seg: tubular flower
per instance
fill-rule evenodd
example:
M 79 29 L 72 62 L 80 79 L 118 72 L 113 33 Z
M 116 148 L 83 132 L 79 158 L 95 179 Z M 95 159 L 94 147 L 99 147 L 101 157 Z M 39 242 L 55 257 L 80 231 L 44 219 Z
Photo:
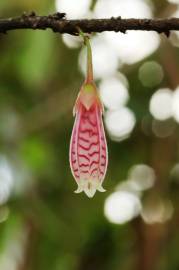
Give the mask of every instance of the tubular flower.
M 104 192 L 102 185 L 106 172 L 108 162 L 107 147 L 103 124 L 102 120 L 103 106 L 100 100 L 96 86 L 93 80 L 92 56 L 89 38 L 85 36 L 84 40 L 87 47 L 87 77 L 81 88 L 75 104 L 73 112 L 75 116 L 75 122 L 73 128 L 70 145 L 70 165 L 72 173 L 77 183 L 78 187 L 75 192 L 78 193 L 84 191 L 88 197 L 93 197 L 96 191 Z

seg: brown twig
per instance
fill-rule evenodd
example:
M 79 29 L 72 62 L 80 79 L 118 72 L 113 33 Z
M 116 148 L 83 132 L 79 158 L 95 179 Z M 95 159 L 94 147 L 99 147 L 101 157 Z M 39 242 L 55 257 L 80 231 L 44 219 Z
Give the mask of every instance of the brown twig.
M 6 33 L 7 31 L 19 29 L 41 29 L 39 30 L 51 29 L 55 32 L 62 33 L 60 34 L 66 33 L 74 35 L 77 34 L 77 27 L 79 27 L 83 32 L 87 33 L 109 31 L 122 32 L 124 33 L 128 30 L 134 30 L 155 31 L 159 33 L 165 33 L 168 37 L 171 30 L 179 30 L 179 18 L 159 19 L 123 19 L 120 17 L 105 19 L 91 19 L 73 20 L 69 20 L 65 18 L 65 13 L 56 13 L 52 15 L 44 16 L 37 16 L 34 11 L 29 14 L 24 13 L 21 17 L 4 19 L 0 19 L 0 33 Z

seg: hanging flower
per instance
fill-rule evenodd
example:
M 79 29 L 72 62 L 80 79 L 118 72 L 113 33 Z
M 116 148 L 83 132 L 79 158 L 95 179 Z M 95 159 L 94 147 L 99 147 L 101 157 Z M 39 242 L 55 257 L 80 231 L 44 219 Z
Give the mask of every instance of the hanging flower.
M 78 185 L 76 192 L 77 193 L 84 191 L 88 197 L 93 197 L 96 191 L 104 192 L 102 185 L 106 172 L 108 162 L 107 147 L 102 118 L 103 106 L 100 100 L 96 86 L 93 80 L 92 54 L 89 38 L 84 35 L 84 40 L 87 47 L 87 77 L 81 88 L 75 104 L 73 112 L 76 117 L 72 133 L 70 145 L 70 166 L 74 177 Z

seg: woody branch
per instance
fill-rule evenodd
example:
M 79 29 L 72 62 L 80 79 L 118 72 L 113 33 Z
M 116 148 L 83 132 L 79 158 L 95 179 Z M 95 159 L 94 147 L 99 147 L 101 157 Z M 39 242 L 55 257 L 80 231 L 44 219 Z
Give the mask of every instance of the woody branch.
M 122 32 L 124 33 L 128 30 L 136 30 L 151 31 L 155 31 L 159 33 L 165 33 L 168 37 L 171 30 L 179 30 L 179 18 L 159 19 L 133 19 L 135 18 L 127 19 L 123 19 L 120 17 L 105 19 L 92 19 L 70 20 L 65 18 L 65 13 L 56 13 L 52 15 L 44 16 L 37 16 L 34 11 L 29 14 L 24 13 L 21 17 L 2 19 L 0 19 L 0 33 L 6 33 L 11 30 L 24 29 L 42 30 L 49 29 L 53 31 L 61 34 L 66 33 L 73 35 L 77 34 L 77 28 L 80 28 L 83 32 L 87 33 L 109 31 Z

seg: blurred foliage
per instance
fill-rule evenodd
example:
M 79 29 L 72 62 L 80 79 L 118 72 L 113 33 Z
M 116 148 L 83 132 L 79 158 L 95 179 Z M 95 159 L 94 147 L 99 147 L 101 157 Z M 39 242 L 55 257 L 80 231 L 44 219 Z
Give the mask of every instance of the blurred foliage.
M 172 177 L 170 171 L 179 160 L 178 141 L 178 128 L 177 124 L 173 133 L 165 138 L 158 138 L 152 131 L 152 117 L 148 110 L 150 97 L 160 87 L 169 87 L 173 89 L 178 86 L 179 53 L 177 48 L 172 46 L 167 39 L 162 38 L 161 48 L 146 60 L 150 61 L 157 61 L 164 67 L 164 78 L 160 85 L 149 87 L 142 85 L 138 75 L 139 68 L 145 63 L 146 59 L 134 65 L 123 67 L 122 72 L 127 76 L 130 86 L 130 100 L 128 105 L 135 113 L 137 120 L 135 129 L 129 138 L 120 142 L 115 142 L 108 138 L 109 152 L 109 166 L 105 183 L 106 193 L 97 193 L 91 201 L 83 194 L 77 195 L 72 192 L 77 188 L 70 171 L 68 154 L 70 137 L 73 123 L 72 109 L 76 95 L 83 79 L 78 69 L 78 58 L 79 50 L 68 49 L 63 43 L 60 35 L 52 33 L 50 30 L 44 31 L 16 30 L 0 36 L 0 49 L 1 53 L 0 70 L 0 154 L 6 158 L 11 169 L 14 181 L 12 194 L 9 199 L 0 206 L 0 269 L 5 270 L 89 270 L 129 269 L 179 270 L 179 259 L 178 255 L 179 243 L 178 221 L 179 207 L 178 173 Z M 115 225 L 108 222 L 103 213 L 104 203 L 108 195 L 113 192 L 117 185 L 126 178 L 129 170 L 133 164 L 147 163 L 155 170 L 157 178 L 156 185 L 150 190 L 143 193 L 142 201 L 156 193 L 172 201 L 175 211 L 171 219 L 165 223 L 147 225 L 140 216 L 130 222 L 123 225 Z M 23 12 L 33 10 L 41 14 L 48 14 L 55 11 L 54 1 L 16 0 L 8 1 L 0 0 L 0 17 L 17 16 Z M 153 1 L 156 16 L 160 15 L 162 10 L 170 9 L 169 4 L 164 0 Z M 155 76 L 155 69 L 144 76 Z M 172 69 L 177 69 L 174 74 Z

